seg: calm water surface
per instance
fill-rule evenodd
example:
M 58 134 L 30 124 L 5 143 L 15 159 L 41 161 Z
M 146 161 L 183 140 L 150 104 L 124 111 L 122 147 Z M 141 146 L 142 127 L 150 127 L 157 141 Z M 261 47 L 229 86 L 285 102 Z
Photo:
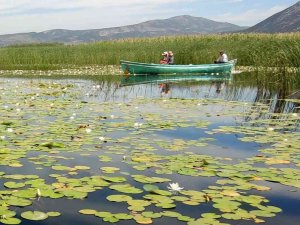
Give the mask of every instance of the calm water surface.
M 0 87 L 2 94 L 0 101 L 2 107 L 10 104 L 5 96 L 7 92 L 12 90 L 16 93 L 31 93 L 29 86 L 41 84 L 51 85 L 55 84 L 74 85 L 77 91 L 73 98 L 82 102 L 86 105 L 105 102 L 118 104 L 123 103 L 127 104 L 136 99 L 156 99 L 167 100 L 172 98 L 185 99 L 214 99 L 243 102 L 254 107 L 258 103 L 263 103 L 267 105 L 267 112 L 282 113 L 282 117 L 289 113 L 300 113 L 299 104 L 282 100 L 285 99 L 300 99 L 300 87 L 297 82 L 291 82 L 285 85 L 268 83 L 259 84 L 254 78 L 249 78 L 249 74 L 239 74 L 230 79 L 218 80 L 207 80 L 203 78 L 179 80 L 163 77 L 159 80 L 149 77 L 143 80 L 138 78 L 124 80 L 89 77 L 84 78 L 72 77 L 65 78 L 37 77 L 22 78 L 18 77 L 0 77 Z M 58 217 L 53 217 L 43 221 L 31 221 L 23 219 L 21 224 L 28 225 L 52 224 L 61 225 L 79 225 L 110 224 L 97 217 L 82 215 L 77 212 L 82 209 L 94 209 L 100 211 L 123 212 L 128 205 L 124 203 L 117 204 L 107 201 L 106 197 L 117 192 L 106 188 L 90 193 L 87 198 L 83 200 L 54 199 L 44 198 L 34 201 L 32 205 L 23 208 L 15 207 L 10 208 L 17 212 L 17 216 L 24 211 L 31 210 L 46 211 L 58 211 L 63 214 Z M 212 137 L 206 132 L 222 126 L 238 126 L 248 121 L 268 118 L 271 115 L 264 113 L 258 113 L 255 118 L 245 113 L 245 109 L 240 106 L 235 109 L 241 115 L 225 117 L 222 114 L 225 107 L 221 104 L 207 105 L 204 112 L 199 111 L 199 118 L 212 122 L 206 129 L 191 127 L 179 127 L 175 129 L 155 131 L 156 138 L 167 141 L 177 139 L 182 139 L 186 141 Z M 300 222 L 300 200 L 299 189 L 265 181 L 257 183 L 273 188 L 263 193 L 254 190 L 249 193 L 262 195 L 269 200 L 269 204 L 280 207 L 283 211 L 273 218 L 266 218 L 265 225 L 281 225 L 285 224 L 296 225 Z M 243 142 L 238 139 L 245 135 L 237 134 L 224 134 L 220 133 L 213 136 L 214 140 L 209 141 L 209 145 L 203 148 L 192 148 L 188 151 L 200 154 L 222 157 L 230 157 L 235 163 L 259 154 L 258 150 L 268 147 L 268 145 L 251 142 Z M 81 172 L 76 176 L 102 175 L 99 168 L 103 166 L 117 166 L 122 172 L 126 172 L 127 181 L 141 189 L 144 185 L 135 181 L 128 175 L 139 173 L 129 165 L 122 162 L 122 155 L 115 155 L 111 154 L 112 162 L 108 163 L 99 162 L 98 156 L 102 153 L 96 151 L 83 158 L 80 152 L 66 152 L 59 155 L 73 159 L 64 163 L 69 166 L 86 165 L 92 167 L 87 172 Z M 170 178 L 173 182 L 179 182 L 185 189 L 198 190 L 206 189 L 209 185 L 214 185 L 218 178 L 195 177 L 185 176 L 174 173 L 170 175 L 157 175 L 151 168 L 141 173 L 150 176 L 157 176 Z M 40 152 L 30 151 L 26 158 L 21 159 L 23 168 L 13 168 L 1 165 L 1 170 L 7 174 L 35 174 L 51 183 L 55 181 L 47 175 L 57 173 L 48 167 L 36 170 L 37 166 L 33 165 L 27 158 L 41 155 Z M 175 211 L 198 219 L 202 213 L 215 211 L 210 204 L 202 204 L 196 207 L 178 204 Z M 159 219 L 154 219 L 154 224 L 187 224 L 176 219 L 164 217 Z M 241 224 L 245 225 L 256 224 L 252 221 L 237 221 L 221 219 L 220 221 L 236 225 Z M 55 97 L 50 95 L 44 98 L 53 99 L 71 98 L 67 88 L 61 95 Z M 111 134 L 111 138 L 123 137 L 126 131 L 122 131 Z M 137 224 L 132 220 L 118 222 L 117 224 Z M 166 189 L 167 183 L 157 184 L 162 189 Z M 56 121 L 54 117 L 48 116 L 47 121 Z M 1 180 L 1 190 L 6 188 L 2 185 L 7 180 Z M 178 115 L 178 119 L 184 118 L 186 115 Z M 172 154 L 172 152 L 161 152 L 161 154 Z M 147 210 L 157 210 L 151 206 Z M 108 142 L 104 146 L 114 145 Z M 294 131 L 299 132 L 299 126 Z M 214 112 L 213 116 L 208 112 Z M 153 138 L 150 134 L 148 138 Z

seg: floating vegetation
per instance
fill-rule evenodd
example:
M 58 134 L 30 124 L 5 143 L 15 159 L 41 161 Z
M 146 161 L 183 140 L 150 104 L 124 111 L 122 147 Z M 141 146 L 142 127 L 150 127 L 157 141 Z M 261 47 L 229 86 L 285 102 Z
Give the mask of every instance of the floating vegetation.
M 29 220 L 44 220 L 48 218 L 48 214 L 44 213 L 45 212 L 35 211 L 25 211 L 27 212 L 23 212 L 21 215 L 22 218 Z
M 200 224 L 238 224 L 245 220 L 255 223 L 261 223 L 283 212 L 278 205 L 270 202 L 266 194 L 272 192 L 275 184 L 292 189 L 297 192 L 300 187 L 300 152 L 299 113 L 270 113 L 266 104 L 260 103 L 253 105 L 244 102 L 209 99 L 149 99 L 139 98 L 125 102 L 98 102 L 88 98 L 79 86 L 54 81 L 23 80 L 12 82 L 7 82 L 1 87 L 0 108 L 0 159 L 1 170 L 0 207 L 0 222 L 4 224 L 19 224 L 23 220 L 43 220 L 64 215 L 64 211 L 48 209 L 46 204 L 41 207 L 42 202 L 63 201 L 70 205 L 74 201 L 86 202 L 88 206 L 91 195 L 98 194 L 104 199 L 92 199 L 97 202 L 97 208 L 81 206 L 71 213 L 84 217 L 94 217 L 105 222 L 116 223 L 125 220 L 140 224 L 149 224 L 172 218 L 189 225 Z M 229 136 L 234 134 L 239 147 L 248 147 L 247 142 L 255 143 L 255 149 L 245 158 L 230 154 L 218 141 L 218 135 Z M 256 118 L 257 114 L 264 114 L 258 119 L 247 119 Z M 234 118 L 237 122 L 224 122 L 224 120 L 233 121 Z

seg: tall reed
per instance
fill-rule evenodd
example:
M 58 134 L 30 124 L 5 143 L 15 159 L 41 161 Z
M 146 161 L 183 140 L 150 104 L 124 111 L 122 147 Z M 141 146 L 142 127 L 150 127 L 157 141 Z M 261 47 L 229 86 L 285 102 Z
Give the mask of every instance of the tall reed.
M 180 64 L 194 64 L 211 63 L 217 57 L 220 50 L 225 50 L 230 58 L 238 58 L 238 65 L 245 66 L 254 66 L 258 67 L 262 66 L 273 67 L 300 67 L 300 33 L 289 33 L 287 34 L 229 34 L 180 36 L 168 37 L 125 39 L 113 41 L 105 41 L 73 45 L 53 44 L 42 44 L 20 45 L 4 47 L 0 48 L 0 69 L 43 69 L 74 68 L 83 66 L 98 65 L 118 65 L 120 59 L 152 63 L 158 63 L 162 52 L 166 50 L 172 50 L 175 54 L 175 63 Z

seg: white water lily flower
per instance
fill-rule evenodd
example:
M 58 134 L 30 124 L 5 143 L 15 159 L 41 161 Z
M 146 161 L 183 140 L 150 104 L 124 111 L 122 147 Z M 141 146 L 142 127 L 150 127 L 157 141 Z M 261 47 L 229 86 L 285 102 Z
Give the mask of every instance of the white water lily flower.
M 113 119 L 115 116 L 113 115 L 109 116 Z
M 89 128 L 87 128 L 86 131 L 86 133 L 91 133 L 92 130 Z
M 0 139 L 5 140 L 6 138 L 6 136 L 0 136 Z
M 136 123 L 138 122 L 134 123 L 134 127 L 137 128 L 142 126 L 144 124 L 140 123 Z
M 268 131 L 274 131 L 274 128 L 270 127 L 269 126 Z
M 7 132 L 12 133 L 13 131 L 13 129 L 11 128 L 7 128 Z
M 100 137 L 99 138 L 100 141 L 104 141 L 105 139 L 106 138 L 102 136 Z
M 179 184 L 177 183 L 170 183 L 168 187 L 167 187 L 170 191 L 174 191 L 174 192 L 183 190 L 184 188 L 179 186 Z
M 71 115 L 70 120 L 73 120 L 74 118 L 74 116 L 72 116 Z
M 297 113 L 293 113 L 292 116 L 297 117 L 299 115 Z

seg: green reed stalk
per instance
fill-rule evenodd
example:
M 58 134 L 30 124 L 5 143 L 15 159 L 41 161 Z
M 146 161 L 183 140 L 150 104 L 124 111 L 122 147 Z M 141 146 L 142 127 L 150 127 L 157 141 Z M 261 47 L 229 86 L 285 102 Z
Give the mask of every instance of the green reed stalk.
M 74 45 L 52 44 L 42 44 L 20 45 L 5 47 L 0 48 L 0 69 L 30 69 L 47 70 L 65 68 L 73 68 L 85 66 L 100 65 L 118 65 L 120 59 L 152 63 L 158 63 L 161 57 L 161 53 L 166 50 L 172 50 L 175 54 L 175 63 L 180 64 L 193 64 L 212 63 L 215 58 L 218 57 L 218 52 L 223 49 L 227 52 L 230 58 L 237 58 L 239 66 L 272 67 L 293 67 L 300 68 L 300 33 L 290 33 L 288 34 L 231 34 L 209 35 L 198 35 L 167 37 L 127 39 L 114 41 L 104 41 L 92 43 Z

